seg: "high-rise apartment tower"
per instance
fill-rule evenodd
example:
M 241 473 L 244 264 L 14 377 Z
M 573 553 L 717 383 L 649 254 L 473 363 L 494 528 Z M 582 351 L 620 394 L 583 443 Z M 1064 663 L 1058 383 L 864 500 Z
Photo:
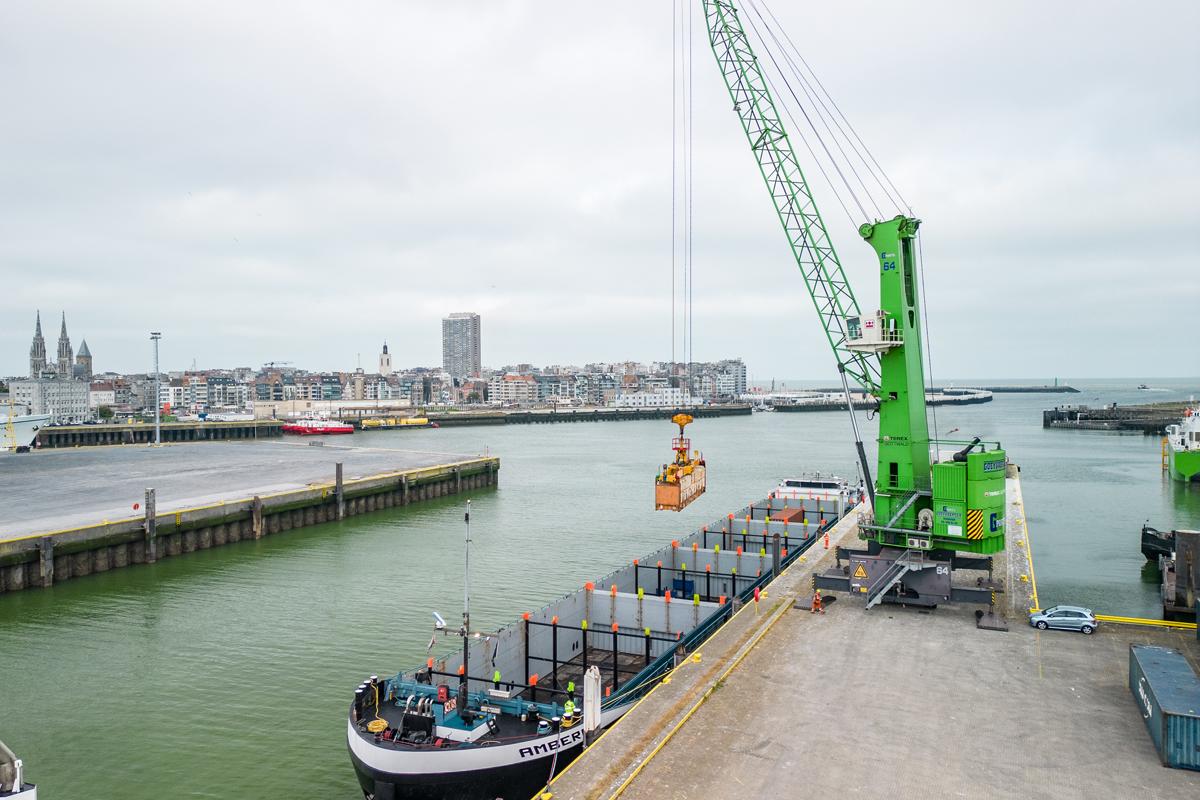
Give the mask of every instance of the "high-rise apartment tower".
M 482 372 L 480 334 L 481 324 L 479 315 L 474 313 L 453 313 L 442 320 L 443 369 L 454 378 L 462 378 L 470 376 L 477 376 Z

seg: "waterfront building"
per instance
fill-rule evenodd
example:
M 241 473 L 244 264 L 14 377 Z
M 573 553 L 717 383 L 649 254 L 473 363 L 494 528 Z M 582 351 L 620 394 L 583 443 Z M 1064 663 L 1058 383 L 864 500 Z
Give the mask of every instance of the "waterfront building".
M 88 397 L 88 406 L 90 410 L 95 410 L 101 407 L 111 407 L 117 404 L 116 391 L 113 382 L 109 381 L 94 381 L 90 383 Z
M 683 388 L 657 386 L 652 391 L 644 392 L 621 392 L 612 400 L 611 405 L 617 408 L 679 408 L 703 404 L 703 399 L 686 394 Z
M 10 386 L 11 400 L 19 412 L 27 414 L 50 414 L 54 423 L 63 424 L 79 423 L 92 418 L 89 406 L 89 384 L 57 375 L 13 381 Z
M 442 334 L 443 368 L 452 378 L 476 377 L 482 374 L 481 349 L 481 328 L 480 315 L 473 313 L 453 313 L 442 320 Z
M 533 375 L 505 374 L 493 376 L 488 383 L 488 399 L 490 403 L 506 405 L 530 405 L 538 400 L 538 384 Z

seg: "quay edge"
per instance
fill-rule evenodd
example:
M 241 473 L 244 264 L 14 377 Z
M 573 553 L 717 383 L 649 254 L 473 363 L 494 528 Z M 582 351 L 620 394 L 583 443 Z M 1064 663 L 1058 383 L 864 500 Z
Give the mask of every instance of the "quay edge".
M 346 517 L 415 503 L 497 485 L 500 462 L 495 456 L 377 474 L 350 480 L 310 484 L 303 488 L 250 497 L 236 497 L 198 507 L 172 510 L 117 520 L 107 520 L 63 530 L 34 533 L 0 541 L 0 593 L 51 586 L 56 582 L 170 557 L 322 523 L 333 522 Z

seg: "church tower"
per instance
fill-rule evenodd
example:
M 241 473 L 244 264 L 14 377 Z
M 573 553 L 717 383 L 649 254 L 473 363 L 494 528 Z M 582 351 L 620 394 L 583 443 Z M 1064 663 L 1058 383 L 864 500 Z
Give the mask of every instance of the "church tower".
M 391 375 L 393 371 L 391 355 L 388 350 L 388 345 L 384 341 L 382 351 L 379 358 L 379 374 L 385 376 Z
M 93 376 L 93 369 L 92 356 L 87 344 L 86 339 L 84 339 L 77 354 L 74 372 L 74 377 L 80 380 L 90 381 Z
M 35 379 L 39 378 L 46 367 L 46 350 L 40 322 L 40 312 L 38 310 L 35 331 L 30 350 L 30 378 Z
M 67 331 L 65 321 L 65 310 L 62 316 L 62 321 L 60 335 L 58 340 L 57 365 L 59 376 L 68 379 L 72 378 L 74 362 L 73 352 Z

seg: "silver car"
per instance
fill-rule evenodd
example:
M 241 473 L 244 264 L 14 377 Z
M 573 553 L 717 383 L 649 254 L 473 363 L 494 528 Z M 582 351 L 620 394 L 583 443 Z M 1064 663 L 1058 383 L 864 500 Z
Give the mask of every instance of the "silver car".
M 1096 630 L 1098 623 L 1092 610 L 1081 607 L 1065 605 L 1060 605 L 1031 613 L 1029 621 L 1031 625 L 1041 630 L 1052 629 L 1059 629 L 1077 631 L 1090 635 Z

